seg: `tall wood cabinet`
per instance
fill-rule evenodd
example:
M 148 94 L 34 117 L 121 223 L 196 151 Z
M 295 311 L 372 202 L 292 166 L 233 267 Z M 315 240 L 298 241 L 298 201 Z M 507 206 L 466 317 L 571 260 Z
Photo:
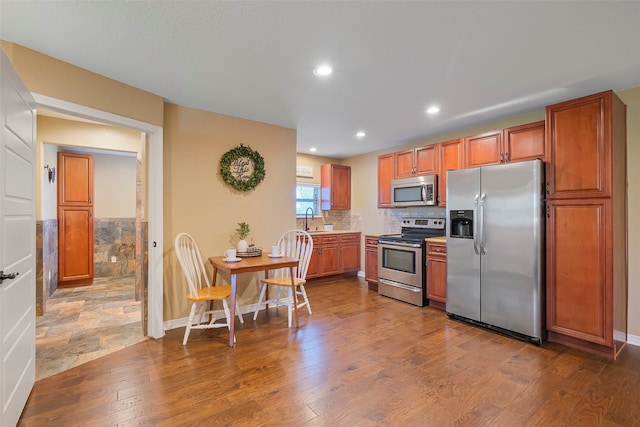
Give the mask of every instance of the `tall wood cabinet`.
M 546 148 L 551 160 L 547 168 L 547 284 L 547 328 L 550 341 L 558 342 L 613 358 L 617 356 L 627 339 L 627 273 L 626 208 L 626 107 L 612 91 L 608 91 L 546 107 Z
M 378 208 L 391 208 L 391 183 L 394 173 L 394 157 L 393 153 L 378 156 Z
M 60 287 L 92 284 L 93 279 L 94 267 L 93 257 L 94 249 L 94 218 L 93 213 L 94 191 L 94 164 L 92 155 L 58 152 L 58 220 L 59 226 L 58 247 L 59 251 L 58 260 L 58 278 Z
M 439 207 L 446 207 L 446 171 L 462 169 L 464 166 L 464 162 L 463 139 L 455 139 L 438 144 L 438 183 L 438 188 L 437 203 Z
M 347 166 L 332 164 L 323 164 L 321 167 L 321 210 L 349 210 L 351 199 L 351 168 Z

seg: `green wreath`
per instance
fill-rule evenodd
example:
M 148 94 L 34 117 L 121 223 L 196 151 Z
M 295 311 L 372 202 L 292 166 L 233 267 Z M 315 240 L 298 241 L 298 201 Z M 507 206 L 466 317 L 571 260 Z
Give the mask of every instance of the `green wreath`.
M 266 173 L 264 167 L 264 159 L 258 152 L 241 144 L 225 153 L 221 158 L 220 163 L 220 173 L 223 180 L 237 190 L 242 191 L 247 191 L 252 190 L 263 181 Z

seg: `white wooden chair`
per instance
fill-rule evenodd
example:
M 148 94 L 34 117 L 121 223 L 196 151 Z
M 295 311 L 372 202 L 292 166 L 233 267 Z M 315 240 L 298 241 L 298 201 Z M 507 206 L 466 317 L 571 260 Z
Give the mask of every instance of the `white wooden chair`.
M 207 276 L 199 249 L 194 239 L 188 233 L 179 233 L 175 239 L 175 250 L 180 265 L 186 277 L 189 287 L 188 300 L 192 302 L 192 305 L 182 345 L 186 345 L 191 329 L 208 329 L 225 327 L 229 328 L 229 319 L 230 313 L 228 305 L 228 300 L 231 294 L 231 285 L 211 286 L 211 281 Z M 222 301 L 226 322 L 218 322 L 213 309 L 213 301 Z M 243 324 L 243 319 L 236 305 L 239 320 Z
M 311 309 L 304 285 L 306 282 L 306 275 L 313 249 L 313 240 L 309 233 L 300 229 L 293 229 L 284 233 L 279 237 L 277 245 L 284 256 L 291 257 L 299 259 L 299 264 L 294 270 L 294 286 L 292 287 L 289 268 L 275 270 L 272 277 L 261 280 L 262 285 L 258 302 L 253 318 L 255 321 L 261 306 L 272 305 L 276 307 L 283 306 L 287 306 L 288 312 L 288 326 L 291 327 L 292 323 L 292 311 L 295 303 L 299 309 L 306 306 L 309 314 L 312 313 Z M 274 287 L 273 298 L 265 300 L 266 291 L 268 286 Z M 287 291 L 287 295 L 286 300 L 282 300 L 281 291 Z M 298 297 L 302 298 L 301 302 Z

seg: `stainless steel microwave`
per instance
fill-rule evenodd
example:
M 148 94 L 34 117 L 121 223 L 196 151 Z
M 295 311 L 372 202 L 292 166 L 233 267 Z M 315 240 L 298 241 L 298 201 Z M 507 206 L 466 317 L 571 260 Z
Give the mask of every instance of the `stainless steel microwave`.
M 391 187 L 391 203 L 393 207 L 424 206 L 435 206 L 437 194 L 436 175 L 427 175 L 415 177 L 405 178 L 392 180 Z

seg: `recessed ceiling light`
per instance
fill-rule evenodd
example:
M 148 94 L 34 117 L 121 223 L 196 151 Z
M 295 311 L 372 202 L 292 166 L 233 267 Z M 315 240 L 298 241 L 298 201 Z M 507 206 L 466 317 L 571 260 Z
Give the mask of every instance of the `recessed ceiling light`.
M 358 138 L 362 138 L 366 136 L 366 133 L 363 131 L 359 131 L 354 135 Z
M 318 151 L 317 150 L 317 148 L 313 147 L 312 146 L 309 150 L 309 151 L 314 152 Z
M 313 73 L 317 76 L 323 77 L 331 74 L 333 70 L 332 69 L 329 65 L 320 65 L 313 70 Z
M 427 111 L 428 114 L 435 114 L 439 112 L 440 110 L 440 108 L 436 106 L 434 106 L 427 109 Z

